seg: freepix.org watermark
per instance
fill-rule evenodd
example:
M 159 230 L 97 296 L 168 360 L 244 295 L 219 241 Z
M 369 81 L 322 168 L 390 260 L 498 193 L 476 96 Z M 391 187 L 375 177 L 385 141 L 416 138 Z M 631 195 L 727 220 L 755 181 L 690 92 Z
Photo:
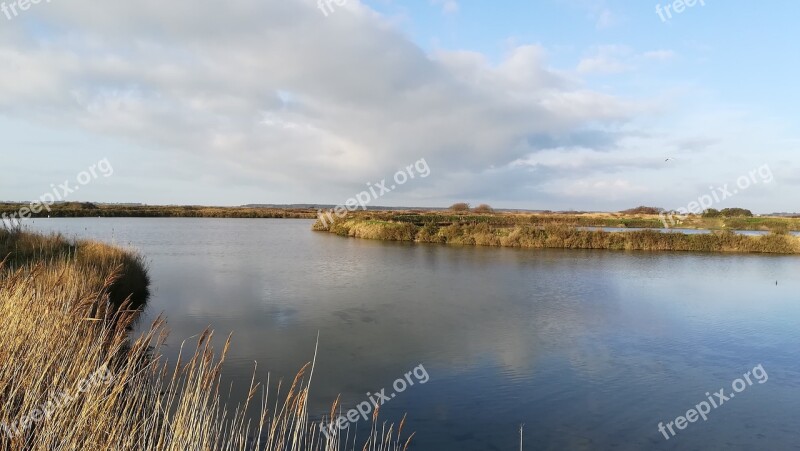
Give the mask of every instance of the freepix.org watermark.
M 430 376 L 422 364 L 407 372 L 403 377 L 396 379 L 391 387 L 395 390 L 387 395 L 386 388 L 377 391 L 374 395 L 370 392 L 367 393 L 368 400 L 361 403 L 346 413 L 340 416 L 327 425 L 323 422 L 320 423 L 320 429 L 327 439 L 335 437 L 338 432 L 345 430 L 362 419 L 366 421 L 370 419 L 370 415 L 376 409 L 385 404 L 393 399 L 399 394 L 414 386 L 417 381 L 420 384 L 425 384 L 430 380 Z
M 359 208 L 366 210 L 368 204 L 406 183 L 411 179 L 415 179 L 418 174 L 420 178 L 425 178 L 429 176 L 431 171 L 426 160 L 423 158 L 413 164 L 399 170 L 395 173 L 393 179 L 395 183 L 387 187 L 388 182 L 384 179 L 377 183 L 367 183 L 368 191 L 362 191 L 352 198 L 347 199 L 343 205 L 339 205 L 327 212 L 318 209 L 318 217 L 322 224 L 326 227 L 334 222 L 334 215 L 339 218 L 344 218 L 348 212 L 352 212 Z
M 713 206 L 726 200 L 760 183 L 769 184 L 775 180 L 771 168 L 766 164 L 756 169 L 752 170 L 747 174 L 737 178 L 734 188 L 730 184 L 726 184 L 720 187 L 709 187 L 710 193 L 699 196 L 697 200 L 689 203 L 686 207 L 682 207 L 666 212 L 662 212 L 659 214 L 661 222 L 666 229 L 676 225 L 680 221 L 685 220 L 689 214 L 701 214 Z
M 318 0 L 318 8 L 321 10 L 325 17 L 328 17 L 329 14 L 335 12 L 334 4 L 340 7 L 346 4 L 347 0 Z
M 18 0 L 7 3 L 5 2 L 0 3 L 0 10 L 6 17 L 9 21 L 18 16 L 21 11 L 27 11 L 33 5 L 39 4 L 43 1 L 50 4 L 51 0 Z
M 21 220 L 30 219 L 32 214 L 39 214 L 44 210 L 51 211 L 51 206 L 58 201 L 64 201 L 81 187 L 87 185 L 101 176 L 106 178 L 113 175 L 114 170 L 108 159 L 104 158 L 91 166 L 86 170 L 79 173 L 76 177 L 75 184 L 69 180 L 65 180 L 61 185 L 51 184 L 52 191 L 44 194 L 37 200 L 32 202 L 27 206 L 20 208 L 20 210 L 10 215 L 3 213 L 0 216 L 4 224 L 15 226 L 19 225 Z
M 769 377 L 762 364 L 759 364 L 750 371 L 746 372 L 742 378 L 738 378 L 734 380 L 731 387 L 734 393 L 726 393 L 725 388 L 722 388 L 713 394 L 706 393 L 707 401 L 703 401 L 696 405 L 695 408 L 688 410 L 685 415 L 679 416 L 673 421 L 667 423 L 659 422 L 658 429 L 663 435 L 666 440 L 668 440 L 677 434 L 676 427 L 678 431 L 688 428 L 688 424 L 694 423 L 701 418 L 706 421 L 713 408 L 717 409 L 754 384 L 753 378 L 760 384 L 767 382 Z
M 656 4 L 656 13 L 660 16 L 662 23 L 672 19 L 673 12 L 676 14 L 682 14 L 687 8 L 691 8 L 699 4 L 705 7 L 705 0 L 676 0 L 663 6 L 660 4 Z
M 23 433 L 33 425 L 51 417 L 57 410 L 76 400 L 79 395 L 86 393 L 93 388 L 102 385 L 110 385 L 114 379 L 114 376 L 108 368 L 104 365 L 87 378 L 80 381 L 77 385 L 77 393 L 73 395 L 66 393 L 60 393 L 49 397 L 45 403 L 34 409 L 28 414 L 19 420 L 14 422 L 10 426 L 4 423 L 0 423 L 0 428 L 5 434 L 11 438 L 18 436 Z

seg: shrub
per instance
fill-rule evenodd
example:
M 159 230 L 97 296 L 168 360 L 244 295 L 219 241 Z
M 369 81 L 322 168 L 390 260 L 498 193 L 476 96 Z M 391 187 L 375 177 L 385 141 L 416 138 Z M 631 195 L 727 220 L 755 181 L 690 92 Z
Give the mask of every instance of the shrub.
M 485 214 L 489 214 L 494 213 L 494 209 L 490 206 L 487 204 L 481 204 L 473 209 L 473 212 L 476 213 Z
M 653 215 L 657 215 L 663 211 L 665 211 L 662 208 L 641 206 L 638 207 L 622 211 L 619 213 L 628 214 L 640 214 Z
M 731 217 L 754 217 L 753 213 L 749 210 L 741 208 L 726 208 L 720 212 L 722 216 L 730 218 Z
M 457 212 L 468 212 L 470 209 L 470 205 L 467 203 L 456 203 L 452 205 L 448 208 L 452 211 Z

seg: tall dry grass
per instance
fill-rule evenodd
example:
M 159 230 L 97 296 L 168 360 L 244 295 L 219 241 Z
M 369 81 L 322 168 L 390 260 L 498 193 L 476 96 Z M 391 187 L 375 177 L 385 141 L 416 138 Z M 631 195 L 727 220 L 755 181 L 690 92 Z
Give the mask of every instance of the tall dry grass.
M 134 339 L 129 336 L 130 327 L 140 312 L 130 294 L 124 298 L 111 299 L 136 286 L 118 285 L 127 273 L 145 272 L 139 257 L 112 247 L 86 242 L 71 243 L 58 236 L 45 237 L 29 234 L 11 236 L 18 232 L 0 231 L 0 249 L 5 257 L 0 270 L 0 450 L 304 450 L 340 451 L 348 444 L 334 435 L 328 440 L 310 420 L 307 405 L 314 366 L 304 367 L 287 388 L 280 385 L 271 394 L 269 382 L 264 387 L 252 380 L 248 397 L 234 404 L 220 395 L 220 376 L 231 337 L 220 351 L 212 348 L 212 331 L 204 331 L 175 364 L 167 363 L 159 352 L 168 334 L 162 318 L 157 319 L 145 333 Z M 379 425 L 376 418 L 370 433 L 361 440 L 365 450 L 396 451 L 406 448 L 408 443 L 400 440 L 403 424 L 395 434 L 393 425 Z M 259 406 L 261 415 L 254 418 L 246 415 L 251 405 Z

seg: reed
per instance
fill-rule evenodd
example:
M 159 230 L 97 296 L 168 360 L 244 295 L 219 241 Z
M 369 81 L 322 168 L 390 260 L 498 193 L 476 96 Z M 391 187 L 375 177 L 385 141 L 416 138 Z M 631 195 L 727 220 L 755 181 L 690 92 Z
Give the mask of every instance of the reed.
M 47 237 L 10 231 L 0 231 L 0 249 L 7 256 L 0 266 L 0 390 L 0 450 L 96 449 L 101 450 L 346 450 L 348 444 L 335 436 L 327 440 L 309 419 L 308 404 L 313 366 L 305 366 L 288 387 L 277 386 L 275 392 L 251 380 L 248 398 L 235 402 L 220 395 L 220 378 L 231 337 L 220 350 L 213 349 L 213 332 L 207 329 L 193 343 L 182 346 L 180 360 L 170 365 L 160 353 L 168 333 L 163 317 L 156 319 L 142 335 L 132 339 L 129 328 L 142 311 L 134 306 L 135 288 L 118 284 L 130 270 L 146 271 L 139 257 L 123 250 L 91 242 L 70 242 L 57 235 Z M 407 448 L 408 442 L 401 441 L 402 423 L 396 434 L 392 425 L 378 425 L 377 418 L 370 432 L 362 440 L 370 450 L 395 451 Z M 260 415 L 252 419 L 247 413 L 251 406 L 260 408 Z M 127 292 L 126 297 L 112 301 L 115 285 L 118 297 Z

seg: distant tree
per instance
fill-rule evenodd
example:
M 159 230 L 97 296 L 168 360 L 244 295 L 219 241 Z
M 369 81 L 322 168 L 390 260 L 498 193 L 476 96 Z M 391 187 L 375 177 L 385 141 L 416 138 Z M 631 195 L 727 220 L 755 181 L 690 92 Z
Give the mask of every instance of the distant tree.
M 467 203 L 456 203 L 450 206 L 450 210 L 456 212 L 468 212 L 470 209 L 470 205 Z
M 730 218 L 735 217 L 753 217 L 754 215 L 750 210 L 741 208 L 726 208 L 720 212 L 722 216 Z
M 638 214 L 657 215 L 663 211 L 665 211 L 662 208 L 641 206 L 638 207 L 622 211 L 619 213 L 628 214 Z
M 721 212 L 720 211 L 716 209 L 711 208 L 706 210 L 702 213 L 702 217 L 707 218 L 716 218 L 722 216 Z
M 487 204 L 481 204 L 473 209 L 473 212 L 476 213 L 487 214 L 494 213 L 494 209 L 490 206 Z

